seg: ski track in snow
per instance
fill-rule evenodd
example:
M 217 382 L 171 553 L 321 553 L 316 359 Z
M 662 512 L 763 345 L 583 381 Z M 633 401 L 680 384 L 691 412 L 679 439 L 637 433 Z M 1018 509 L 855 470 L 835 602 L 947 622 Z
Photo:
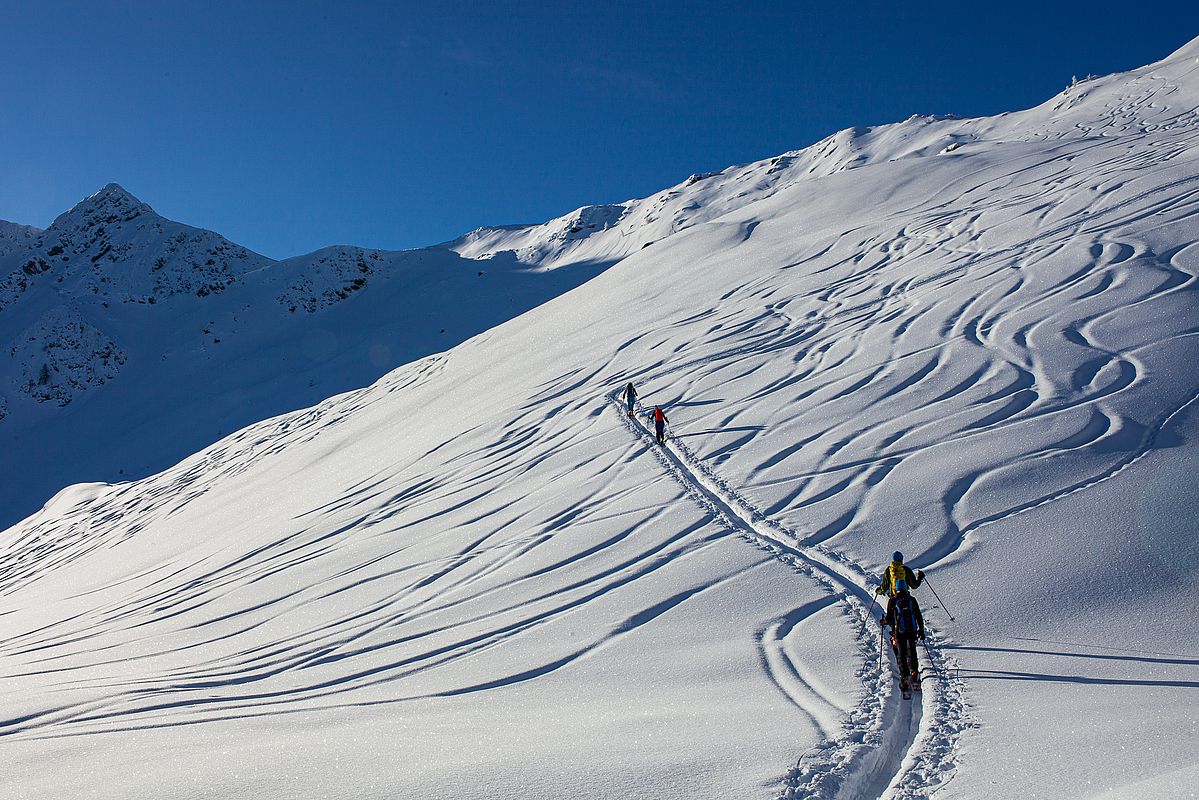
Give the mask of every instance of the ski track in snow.
M 820 548 L 804 544 L 799 536 L 763 514 L 717 476 L 677 439 L 668 436 L 668 446 L 657 446 L 640 413 L 629 419 L 617 390 L 608 395 L 627 427 L 647 443 L 659 462 L 693 499 L 725 526 L 816 582 L 830 598 L 805 604 L 759 633 L 763 666 L 778 689 L 808 716 L 825 739 L 802 755 L 786 779 L 786 787 L 779 796 L 788 800 L 880 797 L 895 800 L 928 796 L 952 777 L 957 736 L 968 725 L 962 680 L 955 675 L 956 664 L 937 648 L 937 636 L 932 630 L 924 661 L 924 690 L 919 701 L 905 701 L 897 693 L 893 661 L 887 646 L 885 669 L 879 656 L 881 640 L 873 610 L 879 610 L 871 590 L 863 588 L 869 575 L 861 567 Z M 794 662 L 782 649 L 781 642 L 797 623 L 835 602 L 856 622 L 862 696 L 856 708 L 842 722 L 834 704 L 804 679 L 802 664 Z
M 1196 286 L 1196 245 L 1188 242 L 1158 253 L 1130 233 L 1149 219 L 1158 227 L 1191 225 L 1199 215 L 1199 176 L 1185 176 L 1128 193 L 1126 140 L 1100 141 L 1064 144 L 1038 159 L 964 189 L 947 211 L 923 208 L 891 233 L 845 242 L 846 257 L 807 276 L 850 268 L 813 291 L 823 310 L 800 319 L 787 313 L 806 296 L 775 300 L 778 284 L 747 284 L 722 298 L 740 294 L 739 304 L 718 305 L 696 316 L 713 321 L 705 346 L 728 342 L 729 347 L 650 365 L 654 387 L 720 363 L 703 381 L 710 389 L 753 374 L 769 359 L 794 354 L 794 369 L 743 398 L 744 402 L 787 397 L 790 406 L 842 404 L 856 412 L 883 398 L 899 407 L 912 398 L 909 412 L 857 429 L 855 412 L 820 422 L 748 471 L 746 484 L 755 490 L 774 489 L 764 513 L 794 516 L 815 505 L 842 509 L 803 538 L 808 545 L 825 542 L 860 525 L 870 495 L 882 495 L 906 466 L 944 450 L 983 447 L 1049 425 L 1076 426 L 1077 432 L 1049 446 L 1034 446 L 962 470 L 940 493 L 943 521 L 939 538 L 910 556 L 913 562 L 931 566 L 957 554 L 973 531 L 1107 480 L 1153 449 L 1157 432 L 1196 396 L 1178 397 L 1149 420 L 1129 399 L 1146 381 L 1145 353 L 1193 339 L 1196 330 L 1170 330 L 1138 347 L 1123 350 L 1106 343 L 1105 326 L 1116 325 L 1132 304 L 1183 303 Z M 987 485 L 1073 457 L 1092 457 L 1104 452 L 1107 462 L 1075 482 L 1049 486 L 1010 505 L 988 508 Z M 1036 224 L 1001 247 L 987 248 L 986 239 L 1014 223 L 1026 226 L 1031 215 Z M 756 436 L 753 430 L 701 457 L 717 464 Z M 960 308 L 947 307 L 941 295 L 954 284 L 979 287 Z M 1043 352 L 1060 356 L 1064 348 L 1045 346 L 1049 338 L 1064 337 L 1076 359 L 1065 367 L 1044 361 Z M 977 364 L 977 370 L 942 391 L 931 388 L 959 363 Z M 778 470 L 797 453 L 816 449 L 824 453 L 810 468 Z M 1056 273 L 1038 268 L 1054 261 L 1068 263 L 1089 248 L 1089 258 L 1076 269 Z M 911 275 L 911 264 L 936 254 L 943 265 L 936 272 Z M 1141 169 L 1160 168 L 1178 155 L 1177 148 L 1164 148 Z M 734 410 L 722 419 L 701 416 L 714 430 L 728 430 L 740 415 Z M 881 347 L 891 356 L 860 367 L 869 348 Z M 667 400 L 670 404 L 706 393 L 701 384 Z M 1061 162 L 1061 176 L 1045 181 L 1044 170 Z M 1066 166 L 1081 158 L 1095 162 L 1073 171 Z M 831 253 L 828 247 L 790 267 Z M 762 311 L 750 316 L 752 298 Z
M 781 283 L 760 278 L 725 293 L 716 305 L 674 322 L 648 349 L 664 354 L 644 367 L 642 391 L 672 409 L 694 405 L 684 437 L 699 436 L 696 452 L 676 438 L 657 454 L 664 467 L 721 521 L 816 579 L 857 617 L 864 619 L 869 598 L 860 587 L 868 576 L 844 551 L 844 545 L 869 539 L 877 509 L 919 488 L 907 488 L 922 463 L 942 451 L 962 453 L 939 497 L 940 532 L 907 560 L 923 566 L 947 565 L 968 550 L 968 537 L 995 523 L 1062 499 L 1119 475 L 1155 449 L 1161 430 L 1196 402 L 1194 383 L 1144 403 L 1153 360 L 1169 349 L 1193 352 L 1196 330 L 1164 324 L 1132 347 L 1111 345 L 1130 306 L 1177 308 L 1188 302 L 1197 283 L 1196 245 L 1188 239 L 1158 251 L 1142 237 L 1157 227 L 1183 231 L 1199 217 L 1199 176 L 1148 180 L 1185 150 L 1180 142 L 1199 138 L 1192 130 L 1161 146 L 1133 147 L 1126 139 L 1067 142 L 971 185 L 960 177 L 943 212 L 932 202 L 884 234 L 855 238 L 852 230 L 810 255 L 799 254 L 784 270 L 821 262 L 804 277 L 828 276 L 809 292 L 780 297 Z M 934 633 L 930 655 L 940 673 L 920 712 L 907 717 L 895 706 L 890 679 L 877 669 L 878 641 L 864 631 L 860 643 L 864 698 L 841 732 L 803 755 L 782 797 L 928 798 L 953 778 L 959 734 L 974 724 L 954 662 L 936 646 L 948 640 Z M 791 615 L 760 633 L 764 668 L 777 688 L 827 733 L 827 705 L 776 643 L 779 630 L 796 622 Z M 769 436 L 788 445 L 759 445 L 772 411 L 754 410 L 754 425 L 738 428 L 745 404 L 774 403 L 785 424 Z M 769 499 L 753 504 L 712 471 L 734 457 L 746 492 Z M 729 384 L 751 385 L 769 360 L 771 377 L 730 404 L 712 402 Z M 1038 477 L 1011 500 L 987 490 L 1011 477 Z M 866 424 L 857 416 L 885 397 L 895 413 Z M 941 263 L 936 271 L 915 271 L 911 265 L 931 256 Z M 992 248 L 987 243 L 1013 224 L 1019 233 Z M 965 303 L 951 307 L 943 297 L 956 286 Z M 1061 429 L 1057 441 L 1020 433 Z M 818 312 L 795 313 L 805 299 L 818 300 Z M 768 453 L 754 465 L 743 453 Z M 803 418 L 836 405 L 836 414 Z M 698 323 L 707 335 L 687 339 Z
M 452 456 L 442 470 L 422 472 L 417 465 L 393 465 L 391 474 L 368 477 L 297 517 L 295 532 L 276 531 L 253 550 L 217 550 L 190 561 L 159 563 L 102 589 L 107 598 L 95 603 L 83 593 L 78 613 L 8 635 L 0 645 L 0 656 L 17 667 L 7 677 L 38 683 L 47 694 L 33 710 L 0 718 L 0 737 L 51 739 L 388 704 L 482 692 L 544 677 L 602 651 L 697 595 L 718 589 L 770 559 L 734 569 L 639 607 L 614 622 L 584 624 L 579 639 L 548 633 L 558 652 L 525 659 L 480 677 L 463 668 L 496 647 L 531 637 L 680 562 L 699 556 L 728 534 L 704 532 L 704 519 L 677 529 L 660 523 L 668 508 L 627 508 L 629 492 L 618 479 L 638 463 L 634 447 L 610 453 L 611 461 L 596 465 L 588 498 L 563 510 L 482 499 L 533 467 L 579 472 L 570 451 L 603 434 L 602 418 L 573 429 L 542 424 L 547 403 L 552 414 L 591 405 L 590 396 L 558 385 L 505 425 L 504 435 Z M 117 548 L 134 534 L 187 509 L 215 485 L 296 444 L 310 442 L 382 399 L 420 384 L 444 368 L 439 355 L 398 371 L 378 385 L 246 429 L 174 469 L 135 484 L 103 487 L 57 515 L 24 528 L 10 546 L 25 557 L 0 561 L 0 596 L 13 595 L 102 548 Z M 479 533 L 463 544 L 456 526 L 414 540 L 400 533 L 454 512 L 469 513 Z M 578 550 L 554 548 L 555 536 L 590 525 L 606 530 L 605 537 Z M 305 611 L 332 605 L 337 597 L 350 608 L 322 626 L 305 619 Z M 414 558 L 410 548 L 441 547 L 441 558 Z M 250 607 L 238 595 L 257 584 L 264 586 Z M 314 581 L 306 569 L 331 571 Z

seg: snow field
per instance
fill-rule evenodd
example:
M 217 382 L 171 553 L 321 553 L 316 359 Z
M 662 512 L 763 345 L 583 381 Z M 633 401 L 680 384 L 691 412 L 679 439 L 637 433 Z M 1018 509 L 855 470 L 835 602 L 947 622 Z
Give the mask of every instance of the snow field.
M 842 137 L 807 153 L 694 181 L 713 203 L 579 287 L 445 351 L 398 368 L 373 385 L 242 429 L 163 472 L 131 483 L 71 489 L 3 535 L 0 567 L 4 780 L 16 797 L 169 795 L 546 797 L 1089 798 L 1136 790 L 1167 798 L 1193 795 L 1194 663 L 1185 597 L 1196 588 L 1194 529 L 1196 269 L 1199 265 L 1198 91 L 1195 43 L 1157 65 L 1079 85 L 1037 109 L 987 120 L 917 120 Z M 871 623 L 869 582 L 895 548 L 926 571 L 957 622 L 923 588 L 917 591 L 934 635 L 921 660 L 940 671 L 917 702 L 899 701 Z M 598 263 L 643 210 L 579 216 L 599 232 L 544 241 L 520 229 L 475 232 L 476 255 Z M 665 405 L 676 438 L 663 449 L 614 400 L 633 379 L 646 406 Z M 742 203 L 723 193 L 731 181 L 747 185 Z M 162 748 L 194 756 L 164 767 Z

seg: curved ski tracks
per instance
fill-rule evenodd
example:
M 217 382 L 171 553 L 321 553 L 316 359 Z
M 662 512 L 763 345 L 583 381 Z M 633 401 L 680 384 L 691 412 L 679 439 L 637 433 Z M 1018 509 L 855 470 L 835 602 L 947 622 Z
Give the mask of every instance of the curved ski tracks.
M 926 681 L 921 701 L 909 702 L 899 698 L 889 656 L 884 669 L 879 656 L 880 640 L 872 611 L 873 593 L 866 587 L 867 571 L 824 548 L 801 545 L 798 536 L 762 513 L 706 467 L 689 449 L 674 439 L 668 447 L 657 447 L 640 416 L 629 419 L 615 391 L 608 395 L 629 431 L 646 441 L 660 464 L 694 501 L 705 508 L 721 524 L 815 581 L 832 597 L 828 603 L 811 603 L 758 634 L 763 646 L 762 665 L 780 691 L 806 714 L 827 738 L 801 755 L 786 776 L 780 797 L 784 800 L 846 800 L 877 797 L 881 800 L 908 800 L 927 797 L 951 779 L 956 763 L 956 745 L 960 731 L 969 726 L 961 678 L 956 675 L 954 662 L 940 651 L 938 634 L 931 630 L 925 661 L 936 670 L 936 680 Z M 779 625 L 790 626 L 833 603 L 859 623 L 857 638 L 860 665 L 856 673 L 862 685 L 861 700 L 843 721 L 840 731 L 828 731 L 818 720 L 829 705 L 779 650 L 775 636 Z

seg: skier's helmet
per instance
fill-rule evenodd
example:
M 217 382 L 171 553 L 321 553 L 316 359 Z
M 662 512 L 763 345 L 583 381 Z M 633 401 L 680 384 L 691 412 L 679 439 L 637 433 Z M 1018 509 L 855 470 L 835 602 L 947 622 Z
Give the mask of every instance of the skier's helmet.
M 908 586 L 906 580 L 900 579 L 895 582 L 895 588 L 896 592 L 901 592 L 908 591 Z
M 892 560 L 899 563 L 903 563 L 903 554 L 899 551 L 895 551 L 892 556 Z

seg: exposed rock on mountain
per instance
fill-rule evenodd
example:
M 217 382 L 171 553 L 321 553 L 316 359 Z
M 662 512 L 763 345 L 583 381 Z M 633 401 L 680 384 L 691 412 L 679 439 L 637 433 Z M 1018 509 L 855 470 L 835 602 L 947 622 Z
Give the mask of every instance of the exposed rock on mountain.
M 48 311 L 33 325 L 21 333 L 9 351 L 18 363 L 16 382 L 18 389 L 38 402 L 52 401 L 59 406 L 65 406 L 80 393 L 102 385 L 115 377 L 127 357 L 114 340 L 75 312 L 63 307 L 57 307 Z

